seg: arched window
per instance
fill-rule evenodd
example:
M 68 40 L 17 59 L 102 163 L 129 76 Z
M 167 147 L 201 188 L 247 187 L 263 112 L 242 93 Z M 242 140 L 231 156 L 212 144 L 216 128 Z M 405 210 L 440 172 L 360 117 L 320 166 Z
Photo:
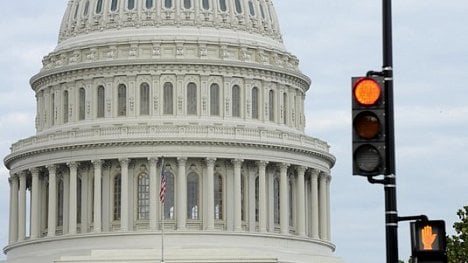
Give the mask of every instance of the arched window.
M 174 219 L 174 175 L 166 170 L 166 191 L 164 205 L 164 215 L 165 219 Z
M 192 172 L 187 177 L 187 218 L 195 220 L 199 219 L 199 213 L 201 213 L 200 209 L 199 198 L 199 177 L 196 173 Z
M 60 173 L 57 177 L 57 178 L 61 178 L 57 180 L 57 225 L 59 226 L 63 226 L 63 219 L 64 213 L 63 215 L 64 209 L 64 185 L 63 178 Z
M 97 118 L 103 118 L 105 115 L 105 90 L 103 86 L 98 86 L 97 93 Z
M 111 11 L 116 11 L 118 6 L 118 0 L 112 0 L 111 3 Z
M 219 85 L 215 83 L 210 86 L 210 115 L 213 116 L 219 116 L 220 114 L 220 109 L 219 104 L 220 106 L 219 100 L 220 96 L 219 91 Z
M 219 0 L 219 5 L 220 9 L 222 12 L 226 12 L 227 11 L 227 7 L 226 0 Z
M 126 107 L 127 95 L 126 86 L 123 84 L 119 84 L 118 87 L 118 116 L 126 116 L 127 112 L 127 105 Z
M 128 0 L 127 5 L 128 10 L 133 10 L 135 7 L 135 0 Z
M 192 6 L 192 0 L 183 0 L 185 10 L 186 9 L 190 9 Z
M 210 6 L 209 4 L 209 0 L 202 0 L 202 5 L 203 9 L 208 10 L 209 10 Z
M 237 13 L 240 14 L 242 13 L 242 8 L 240 0 L 235 0 L 235 8 Z
M 163 0 L 164 2 L 164 6 L 167 10 L 168 9 L 172 8 L 172 0 Z
M 113 182 L 113 220 L 116 221 L 121 219 L 121 174 L 118 174 L 114 177 Z
M 137 183 L 138 187 L 137 188 L 137 219 L 140 220 L 147 220 L 149 219 L 150 201 L 150 186 L 149 177 L 147 173 L 142 173 L 138 176 Z
M 68 123 L 69 119 L 68 120 L 69 102 L 69 94 L 67 90 L 66 89 L 63 93 L 63 121 L 64 123 Z
M 90 4 L 88 0 L 85 5 L 84 11 L 83 12 L 83 16 L 87 17 L 86 16 L 88 15 L 89 11 L 89 4 Z
M 257 176 L 255 180 L 255 221 L 258 222 L 259 220 L 259 177 Z
M 283 113 L 284 111 L 283 122 L 285 124 L 287 124 L 288 116 L 288 100 L 287 93 L 284 93 L 283 96 L 283 110 L 284 108 Z
M 85 118 L 85 114 L 86 110 L 85 109 L 85 105 L 86 93 L 84 88 L 80 88 L 79 91 L 79 120 L 84 120 Z
M 74 15 L 74 19 L 76 20 L 78 15 L 79 7 L 79 1 L 76 5 Z
M 232 116 L 235 117 L 239 117 L 241 116 L 240 107 L 240 88 L 238 85 L 234 85 L 232 88 Z
M 101 14 L 102 12 L 103 4 L 103 0 L 98 0 L 96 6 L 96 11 L 95 9 L 96 14 Z
M 252 103 L 252 119 L 259 119 L 259 113 L 258 88 L 256 87 L 255 86 L 252 90 L 252 95 L 251 93 L 252 99 L 251 97 Z
M 274 92 L 275 91 L 271 90 L 269 92 L 269 120 L 273 122 L 275 118 L 275 111 L 274 96 Z
M 248 6 L 249 4 L 249 11 L 251 16 L 255 16 L 255 11 L 254 6 L 252 1 L 249 1 Z
M 273 202 L 274 218 L 274 222 L 275 224 L 279 224 L 280 222 L 280 181 L 278 177 L 276 177 L 274 178 L 273 191 Z
M 152 8 L 154 3 L 153 4 L 153 0 L 146 0 L 145 7 L 146 5 L 146 9 L 151 9 Z
M 165 82 L 163 86 L 163 104 L 164 108 L 163 109 L 163 113 L 168 115 L 172 115 L 174 114 L 173 105 L 173 84 L 169 82 Z
M 189 83 L 187 86 L 187 114 L 190 115 L 196 115 L 197 113 L 197 87 L 195 83 Z
M 215 215 L 214 215 L 216 220 L 223 220 L 223 178 L 220 174 L 216 174 L 214 177 L 214 209 Z
M 149 84 L 147 83 L 142 83 L 140 86 L 140 115 L 149 115 L 150 97 L 149 93 L 150 91 Z

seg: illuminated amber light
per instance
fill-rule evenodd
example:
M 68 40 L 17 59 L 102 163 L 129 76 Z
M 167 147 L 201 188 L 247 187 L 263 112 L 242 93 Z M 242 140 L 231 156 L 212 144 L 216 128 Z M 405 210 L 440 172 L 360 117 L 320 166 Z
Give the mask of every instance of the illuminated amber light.
M 421 240 L 423 244 L 423 249 L 426 250 L 433 250 L 433 245 L 437 237 L 437 234 L 434 234 L 432 231 L 432 227 L 429 225 L 428 225 L 421 229 Z
M 354 90 L 354 95 L 356 99 L 361 105 L 366 106 L 371 106 L 375 104 L 379 99 L 381 95 L 381 90 L 380 86 L 376 81 L 372 79 L 365 78 L 360 80 L 356 83 Z

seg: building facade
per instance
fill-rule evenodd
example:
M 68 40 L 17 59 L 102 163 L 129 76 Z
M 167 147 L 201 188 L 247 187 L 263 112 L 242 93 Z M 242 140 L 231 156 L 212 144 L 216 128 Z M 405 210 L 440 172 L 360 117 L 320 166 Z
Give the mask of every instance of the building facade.
M 272 0 L 69 0 L 62 23 L 57 48 L 43 58 L 43 69 L 30 80 L 37 99 L 36 135 L 14 143 L 4 162 L 10 173 L 10 208 L 9 243 L 4 249 L 8 262 L 161 262 L 220 262 L 271 263 L 275 262 L 316 263 L 342 262 L 332 255 L 335 248 L 331 241 L 330 210 L 330 171 L 336 160 L 325 142 L 305 135 L 304 99 L 311 80 L 298 70 L 298 59 L 285 50 Z M 166 190 L 164 206 L 159 201 L 161 170 L 166 174 Z

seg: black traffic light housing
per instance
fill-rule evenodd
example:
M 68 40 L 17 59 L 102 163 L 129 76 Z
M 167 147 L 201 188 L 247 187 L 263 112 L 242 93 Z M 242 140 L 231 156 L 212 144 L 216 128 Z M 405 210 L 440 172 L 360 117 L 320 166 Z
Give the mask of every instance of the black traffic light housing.
M 442 220 L 433 220 L 429 221 L 420 221 L 412 222 L 410 226 L 411 235 L 412 257 L 416 263 L 447 263 L 446 244 L 446 237 L 445 222 Z
M 353 147 L 353 175 L 374 176 L 387 174 L 387 144 L 386 127 L 387 123 L 386 106 L 386 93 L 384 83 L 384 78 L 381 76 L 369 76 L 365 77 L 352 77 L 352 127 Z

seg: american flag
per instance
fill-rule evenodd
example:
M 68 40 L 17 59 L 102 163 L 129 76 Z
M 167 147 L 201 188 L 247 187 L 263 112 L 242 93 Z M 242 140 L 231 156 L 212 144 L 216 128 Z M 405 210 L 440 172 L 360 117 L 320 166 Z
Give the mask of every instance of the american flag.
M 164 159 L 162 159 L 161 166 L 161 174 L 160 189 L 160 193 L 159 195 L 161 204 L 162 203 L 164 203 L 165 199 L 165 197 L 167 189 L 166 187 L 167 181 L 165 169 Z

